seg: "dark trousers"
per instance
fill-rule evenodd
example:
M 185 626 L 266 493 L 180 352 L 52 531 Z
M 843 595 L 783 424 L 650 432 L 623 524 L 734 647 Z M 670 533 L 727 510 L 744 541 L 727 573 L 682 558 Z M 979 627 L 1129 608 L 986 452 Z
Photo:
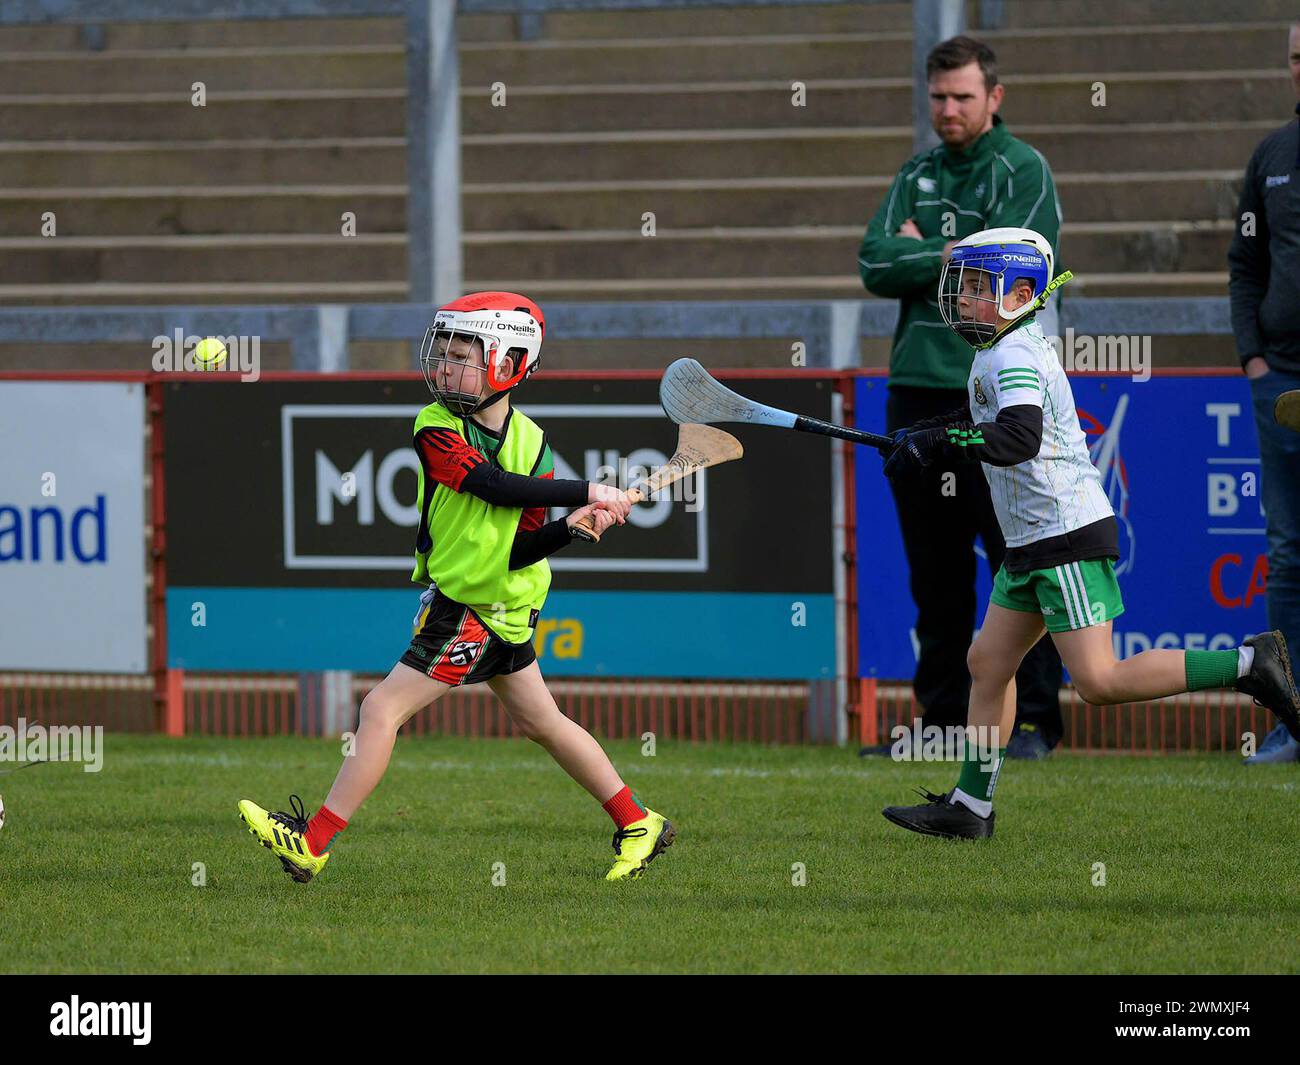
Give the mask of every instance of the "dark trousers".
M 936 465 L 919 476 L 891 485 L 908 562 L 911 595 L 917 608 L 916 632 L 920 650 L 913 686 L 927 725 L 960 725 L 966 722 L 970 683 L 966 659 L 976 623 L 976 537 L 982 540 L 991 571 L 996 574 L 1007 551 L 983 471 L 978 462 L 952 466 Z M 1062 663 L 1050 638 L 1046 634 L 1024 659 L 1017 673 L 1017 724 L 1033 723 L 1049 745 L 1056 745 L 1063 733 L 1058 694 L 1062 679 Z M 969 403 L 965 390 L 890 387 L 887 405 L 887 430 L 891 433 L 920 420 L 946 413 Z M 954 475 L 946 493 L 944 477 Z

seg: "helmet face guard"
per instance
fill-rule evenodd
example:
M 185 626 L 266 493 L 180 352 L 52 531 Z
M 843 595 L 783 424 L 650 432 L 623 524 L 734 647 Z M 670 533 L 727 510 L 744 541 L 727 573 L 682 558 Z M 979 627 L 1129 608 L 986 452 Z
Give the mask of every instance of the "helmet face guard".
M 996 338 L 1002 325 L 1015 321 L 1037 310 L 1051 280 L 1051 259 L 1031 243 L 997 243 L 957 245 L 942 271 L 939 287 L 939 309 L 945 323 L 975 348 L 987 346 Z M 1019 308 L 1010 311 L 1004 308 L 1004 301 L 1021 279 L 1031 284 L 1031 298 Z
M 488 292 L 471 294 L 439 309 L 421 344 L 420 363 L 425 382 L 437 400 L 454 413 L 468 415 L 492 403 L 531 375 L 537 369 L 544 327 L 540 309 L 525 297 L 511 293 Z
M 420 363 L 426 384 L 438 402 L 454 413 L 466 416 L 481 408 L 489 397 L 484 395 L 482 386 L 488 370 L 486 349 L 482 337 L 474 333 L 443 327 L 436 321 L 426 332 L 421 346 Z

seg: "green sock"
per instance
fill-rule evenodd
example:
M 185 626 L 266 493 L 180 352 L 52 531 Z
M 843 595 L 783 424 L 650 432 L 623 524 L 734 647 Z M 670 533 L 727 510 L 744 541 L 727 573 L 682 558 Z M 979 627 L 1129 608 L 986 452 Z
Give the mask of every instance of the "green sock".
M 971 798 L 983 801 L 991 801 L 1006 751 L 1005 747 L 999 748 L 997 758 L 990 769 L 985 761 L 978 758 L 979 751 L 968 744 L 963 755 L 963 761 L 956 787 Z
M 1238 678 L 1239 655 L 1237 649 L 1221 651 L 1185 651 L 1185 673 L 1188 692 L 1209 689 L 1232 688 Z

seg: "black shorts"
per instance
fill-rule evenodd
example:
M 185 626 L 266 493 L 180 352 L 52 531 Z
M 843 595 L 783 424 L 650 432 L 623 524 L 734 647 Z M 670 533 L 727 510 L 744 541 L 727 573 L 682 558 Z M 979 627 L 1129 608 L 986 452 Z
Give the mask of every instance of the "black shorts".
M 471 608 L 450 599 L 438 591 L 423 617 L 421 627 L 399 662 L 452 686 L 482 682 L 492 677 L 518 672 L 537 659 L 531 640 L 522 644 L 512 644 L 502 640 L 488 628 Z

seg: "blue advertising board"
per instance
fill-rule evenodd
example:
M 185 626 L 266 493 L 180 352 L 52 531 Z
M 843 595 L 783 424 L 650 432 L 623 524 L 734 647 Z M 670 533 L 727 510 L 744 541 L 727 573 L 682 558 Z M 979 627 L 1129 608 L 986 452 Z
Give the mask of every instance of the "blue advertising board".
M 1264 517 L 1259 494 L 1259 453 L 1249 385 L 1243 376 L 1160 375 L 1141 382 L 1122 376 L 1081 375 L 1070 378 L 1080 420 L 1120 526 L 1120 558 L 1117 569 L 1126 610 L 1112 626 L 1116 655 L 1125 658 L 1150 648 L 1219 649 L 1236 646 L 1243 636 L 1266 629 L 1265 597 L 1267 565 Z M 892 497 L 875 453 L 859 447 L 856 468 L 859 672 L 864 677 L 907 679 L 915 672 L 914 607 L 908 588 L 908 571 Z M 862 378 L 856 383 L 855 418 L 860 427 L 883 432 L 887 391 L 885 378 Z M 982 618 L 993 583 L 986 564 L 978 566 L 978 618 Z

